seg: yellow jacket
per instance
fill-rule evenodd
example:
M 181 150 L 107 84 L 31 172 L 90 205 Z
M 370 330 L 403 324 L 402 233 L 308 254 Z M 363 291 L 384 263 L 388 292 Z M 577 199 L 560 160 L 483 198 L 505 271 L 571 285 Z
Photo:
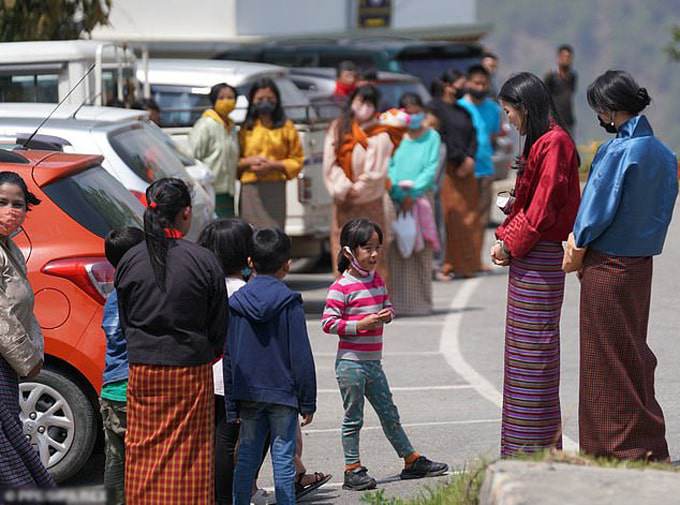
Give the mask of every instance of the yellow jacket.
M 295 178 L 303 168 L 304 156 L 302 145 L 297 131 L 292 121 L 287 120 L 281 128 L 267 128 L 258 120 L 252 129 L 248 130 L 242 127 L 239 133 L 240 155 L 243 159 L 252 156 L 262 156 L 271 160 L 283 162 L 286 170 L 286 175 L 277 172 L 259 176 L 249 170 L 244 171 L 240 178 L 241 182 L 246 184 L 265 181 L 269 182 L 286 180 Z

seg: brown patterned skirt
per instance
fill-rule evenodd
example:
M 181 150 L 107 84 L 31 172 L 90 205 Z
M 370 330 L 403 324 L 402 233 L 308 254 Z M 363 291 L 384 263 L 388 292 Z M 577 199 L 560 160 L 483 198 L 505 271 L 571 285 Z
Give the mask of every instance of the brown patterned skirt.
M 462 178 L 451 174 L 453 169 L 450 165 L 442 178 L 440 194 L 441 207 L 446 227 L 445 259 L 442 268 L 443 273 L 453 273 L 465 276 L 473 275 L 481 269 L 481 238 L 479 216 L 479 192 L 476 179 L 473 173 Z
M 239 217 L 247 222 L 256 228 L 266 228 L 277 227 L 285 232 L 286 210 L 286 181 L 274 181 L 272 182 L 261 182 L 245 184 L 241 185 L 239 200 Z
M 652 257 L 612 257 L 590 249 L 584 260 L 580 305 L 580 366 L 579 433 L 581 450 L 592 455 L 631 459 L 665 460 L 669 455 L 665 435 L 665 425 L 663 412 L 655 397 L 654 376 L 657 360 L 647 344 L 647 331 L 649 314 L 652 273 Z
M 389 272 L 386 259 L 391 241 L 391 224 L 393 220 L 393 213 L 391 201 L 386 194 L 384 196 L 371 202 L 363 204 L 340 204 L 334 203 L 333 208 L 330 242 L 333 272 L 337 274 L 337 260 L 340 249 L 340 233 L 344 225 L 351 220 L 361 218 L 369 219 L 379 225 L 383 232 L 383 251 L 377 269 L 377 270 L 387 285 L 389 278 Z
M 130 365 L 128 393 L 128 424 L 126 436 L 125 489 L 127 505 L 212 505 L 214 501 L 214 404 L 212 372 L 212 364 L 197 366 L 180 367 L 170 366 Z

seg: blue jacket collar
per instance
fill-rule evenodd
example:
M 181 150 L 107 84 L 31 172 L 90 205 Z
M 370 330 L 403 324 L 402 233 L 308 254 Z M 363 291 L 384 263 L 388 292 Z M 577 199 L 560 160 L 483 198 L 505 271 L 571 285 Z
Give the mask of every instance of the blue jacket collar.
M 630 119 L 621 126 L 617 134 L 617 138 L 652 136 L 654 135 L 652 128 L 645 115 L 638 115 Z

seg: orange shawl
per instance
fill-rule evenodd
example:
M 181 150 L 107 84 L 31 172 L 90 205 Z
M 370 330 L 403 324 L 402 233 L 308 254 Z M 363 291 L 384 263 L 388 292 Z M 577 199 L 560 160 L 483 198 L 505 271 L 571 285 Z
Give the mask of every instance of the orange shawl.
M 355 183 L 352 167 L 352 154 L 356 145 L 360 144 L 365 150 L 368 146 L 368 138 L 385 132 L 389 135 L 395 150 L 398 146 L 404 134 L 404 129 L 393 126 L 383 125 L 377 123 L 363 130 L 356 121 L 352 121 L 351 130 L 349 133 L 345 134 L 343 139 L 336 151 L 336 155 L 337 163 L 342 169 L 347 178 Z

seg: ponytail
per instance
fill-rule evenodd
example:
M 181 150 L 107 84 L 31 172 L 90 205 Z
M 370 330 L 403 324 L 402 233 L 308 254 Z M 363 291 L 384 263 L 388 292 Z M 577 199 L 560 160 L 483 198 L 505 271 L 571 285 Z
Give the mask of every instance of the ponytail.
M 146 195 L 148 206 L 144 214 L 144 227 L 147 249 L 156 282 L 163 292 L 165 288 L 167 253 L 174 239 L 166 236 L 166 230 L 173 228 L 178 214 L 185 208 L 191 206 L 191 197 L 188 187 L 182 180 L 175 178 L 164 178 L 156 181 L 147 188 Z

